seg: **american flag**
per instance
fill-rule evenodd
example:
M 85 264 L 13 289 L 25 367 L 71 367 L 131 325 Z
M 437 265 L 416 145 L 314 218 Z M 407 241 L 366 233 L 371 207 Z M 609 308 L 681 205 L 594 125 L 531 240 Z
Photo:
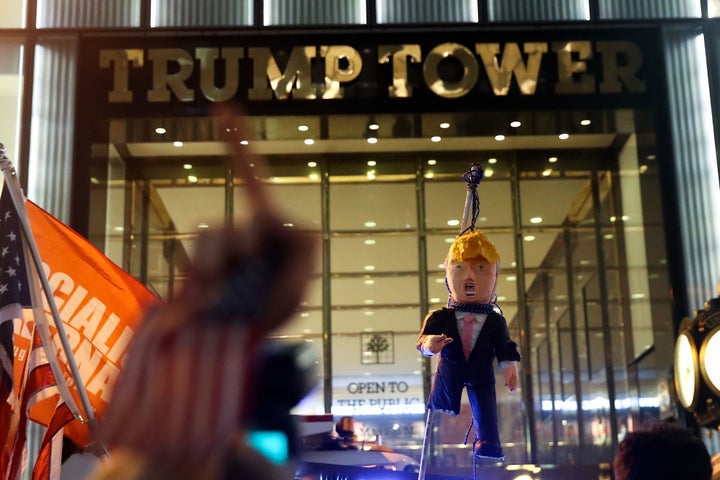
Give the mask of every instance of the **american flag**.
M 0 401 L 5 402 L 12 391 L 13 381 L 13 319 L 21 318 L 23 307 L 31 308 L 31 302 L 26 273 L 22 238 L 17 214 L 8 189 L 4 187 L 0 199 L 0 346 L 0 362 L 2 366 L 0 381 Z

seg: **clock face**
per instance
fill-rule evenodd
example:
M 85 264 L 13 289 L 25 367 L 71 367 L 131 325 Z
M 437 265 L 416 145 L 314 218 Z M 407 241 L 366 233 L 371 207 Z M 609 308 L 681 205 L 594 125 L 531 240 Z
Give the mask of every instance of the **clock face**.
M 681 404 L 687 409 L 692 409 L 697 398 L 699 386 L 699 371 L 697 357 L 697 351 L 693 340 L 688 331 L 678 334 L 675 346 L 675 351 L 674 374 L 677 393 Z
M 700 362 L 702 373 L 709 387 L 713 390 L 716 395 L 720 395 L 720 328 L 716 327 L 704 340 L 700 356 Z

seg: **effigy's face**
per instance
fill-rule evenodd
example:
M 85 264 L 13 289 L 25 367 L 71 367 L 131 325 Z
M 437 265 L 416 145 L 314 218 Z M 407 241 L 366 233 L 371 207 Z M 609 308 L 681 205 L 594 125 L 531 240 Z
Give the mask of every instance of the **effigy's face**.
M 452 298 L 455 302 L 470 304 L 485 304 L 491 302 L 495 289 L 497 277 L 497 264 L 488 262 L 487 260 L 480 258 L 468 260 L 451 260 L 446 266 L 446 277 Z

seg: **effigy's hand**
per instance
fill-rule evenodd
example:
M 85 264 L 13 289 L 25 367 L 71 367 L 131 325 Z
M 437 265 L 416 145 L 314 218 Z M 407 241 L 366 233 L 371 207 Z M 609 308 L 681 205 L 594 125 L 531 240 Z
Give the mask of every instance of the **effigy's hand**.
M 508 366 L 503 369 L 504 378 L 504 382 L 506 386 L 510 392 L 514 392 L 517 388 L 518 379 L 518 375 L 517 366 L 513 364 Z
M 444 334 L 439 335 L 427 335 L 424 340 L 421 348 L 423 354 L 428 356 L 436 354 L 440 352 L 445 346 L 453 341 L 454 338 L 448 337 Z

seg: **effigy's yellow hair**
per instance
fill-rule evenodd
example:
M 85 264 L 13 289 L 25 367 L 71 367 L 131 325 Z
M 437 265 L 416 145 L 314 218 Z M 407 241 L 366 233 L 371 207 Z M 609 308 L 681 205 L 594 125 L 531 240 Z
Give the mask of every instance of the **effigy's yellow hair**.
M 482 232 L 476 230 L 465 233 L 456 238 L 450 248 L 446 259 L 446 263 L 453 261 L 466 261 L 480 258 L 485 260 L 490 263 L 497 263 L 499 260 L 499 255 L 495 246 Z

